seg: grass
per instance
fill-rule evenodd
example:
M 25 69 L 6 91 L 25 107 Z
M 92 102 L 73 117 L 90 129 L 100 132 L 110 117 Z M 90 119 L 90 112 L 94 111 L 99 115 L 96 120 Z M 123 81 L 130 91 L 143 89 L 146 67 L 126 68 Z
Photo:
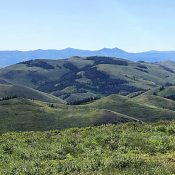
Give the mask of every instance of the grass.
M 160 97 L 162 96 L 150 95 L 143 95 L 145 94 L 138 96 L 134 98 L 134 101 L 136 101 L 141 104 L 144 104 L 150 106 L 155 106 L 159 108 L 166 109 L 170 110 L 175 111 L 175 101 L 164 98 Z
M 175 71 L 175 62 L 173 61 L 162 61 L 164 62 L 160 62 L 159 64 L 168 68 L 174 71 Z
M 158 93 L 159 96 L 165 97 L 165 98 L 170 96 L 175 95 L 175 86 L 169 86 L 171 87 L 166 87 L 166 88 L 159 92 Z
M 175 174 L 174 156 L 175 154 L 175 146 L 174 142 L 175 138 L 175 122 L 158 122 L 160 123 L 146 124 L 132 123 L 117 125 L 105 125 L 97 127 L 93 127 L 68 129 L 61 131 L 56 130 L 44 132 L 38 132 L 8 133 L 0 135 L 0 174 L 5 175 L 15 174 L 34 175 L 56 174 L 65 175 L 71 174 L 78 175 L 104 175 L 108 174 L 115 175 L 137 175 L 135 174 L 144 175 L 170 175 Z
M 98 125 L 110 123 L 119 123 L 124 122 L 133 121 L 135 120 L 127 116 L 122 114 L 107 110 L 103 109 L 87 108 L 81 108 L 73 106 L 69 106 L 57 104 L 53 104 L 52 108 L 50 103 L 43 103 L 43 102 L 24 99 L 12 99 L 10 100 L 0 101 L 0 132 L 17 131 L 42 131 L 47 130 L 60 129 L 76 127 L 82 127 Z
M 129 65 L 127 66 L 113 65 L 105 64 L 101 64 L 97 65 L 98 70 L 103 71 L 108 74 L 113 78 L 120 78 L 127 79 L 131 85 L 132 84 L 133 84 L 138 87 L 145 88 L 147 89 L 157 85 L 165 84 L 168 81 L 172 83 L 175 83 L 173 77 L 175 76 L 174 74 L 167 71 L 162 68 L 157 64 L 147 63 L 142 63 L 143 65 L 147 67 L 147 69 L 145 69 L 147 72 L 137 70 L 139 63 L 135 63 L 129 62 Z
M 93 65 L 94 63 L 94 61 L 92 60 L 88 60 L 84 59 L 81 57 L 72 57 L 74 58 L 70 58 L 69 61 L 74 64 L 74 65 L 80 69 L 85 67 L 86 66 Z
M 28 99 L 33 99 L 42 101 L 52 103 L 58 103 L 60 104 L 65 103 L 64 100 L 61 99 L 55 96 L 39 91 L 28 87 L 16 85 L 12 85 L 0 84 L 0 98 L 9 97 L 15 96 Z
M 156 105 L 155 103 L 159 104 L 159 100 L 164 100 L 163 98 L 161 99 L 161 97 L 156 99 L 156 102 L 151 104 L 150 99 L 149 102 L 149 106 L 143 99 L 142 101 L 138 101 L 137 98 L 131 98 L 125 97 L 118 95 L 110 95 L 110 96 L 99 99 L 92 103 L 86 104 L 85 107 L 92 107 L 100 109 L 106 109 L 120 113 L 124 114 L 131 117 L 135 118 L 142 121 L 148 122 L 153 121 L 157 121 L 165 119 L 166 120 L 171 119 L 175 119 L 175 111 L 173 111 L 174 107 L 172 105 L 174 104 L 173 100 L 169 107 L 167 107 L 168 103 L 164 106 L 162 101 L 162 106 Z M 140 98 L 140 96 L 137 97 Z
M 107 123 L 116 124 L 131 121 L 149 122 L 153 122 L 163 120 L 175 120 L 175 102 L 171 100 L 158 96 L 152 95 L 142 94 L 132 98 L 126 97 L 119 95 L 111 95 L 107 97 L 104 97 L 98 100 L 87 103 L 83 105 L 68 105 L 55 103 L 43 102 L 35 100 L 31 100 L 20 98 L 0 101 L 0 132 L 17 131 L 44 131 L 56 129 L 63 129 L 68 128 L 79 127 L 98 126 L 102 124 L 109 124 Z

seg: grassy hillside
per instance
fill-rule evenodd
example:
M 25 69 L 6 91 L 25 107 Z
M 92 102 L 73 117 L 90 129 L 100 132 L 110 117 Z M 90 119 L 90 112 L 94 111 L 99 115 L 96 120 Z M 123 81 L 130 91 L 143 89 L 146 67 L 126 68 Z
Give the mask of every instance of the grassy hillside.
M 0 101 L 0 132 L 17 131 L 43 131 L 48 130 L 69 128 L 76 127 L 81 127 L 98 125 L 110 123 L 115 124 L 131 121 L 149 122 L 153 122 L 163 120 L 171 120 L 175 119 L 175 102 L 171 100 L 159 96 L 153 95 L 148 95 L 142 94 L 138 96 L 133 98 L 126 97 L 119 95 L 111 95 L 92 102 L 81 105 L 67 105 L 55 103 L 46 103 L 39 101 L 34 100 L 30 100 L 19 98 L 7 100 Z
M 115 58 L 94 56 L 84 58 L 78 57 L 62 60 L 33 60 L 10 66 L 0 70 L 0 128 L 1 132 L 12 131 L 22 131 L 60 129 L 75 127 L 81 127 L 105 124 L 108 123 L 118 123 L 131 121 L 152 122 L 162 120 L 170 120 L 175 119 L 175 90 L 175 86 L 172 86 L 175 81 L 175 74 L 171 68 L 158 63 L 131 62 L 127 60 Z M 2 100 L 2 98 L 16 96 L 21 98 L 7 100 Z M 66 102 L 71 105 L 60 105 Z M 34 101 L 27 99 L 35 99 Z
M 158 64 L 162 66 L 166 69 L 168 70 L 169 68 L 169 71 L 174 72 L 175 72 L 175 62 L 173 61 L 166 61 L 158 63 Z
M 95 57 L 74 57 L 69 59 L 61 60 L 34 60 L 25 62 L 10 66 L 0 70 L 0 79 L 15 84 L 27 86 L 44 92 L 51 93 L 63 99 L 67 99 L 72 102 L 74 100 L 79 102 L 79 99 L 85 96 L 90 93 L 99 96 L 105 96 L 118 93 L 119 94 L 126 95 L 133 92 L 144 91 L 154 87 L 158 87 L 167 84 L 175 84 L 175 73 L 169 68 L 165 67 L 160 64 L 147 63 L 141 62 L 137 63 L 122 59 L 117 58 L 103 57 L 93 56 Z M 69 89 L 73 88 L 75 90 L 71 92 L 64 89 Z M 90 97 L 87 95 L 86 101 Z M 74 94 L 72 98 L 72 93 Z
M 171 86 L 169 87 L 163 88 L 162 90 L 157 93 L 157 95 L 167 98 L 174 100 L 175 100 L 175 86 Z
M 148 90 L 148 91 L 143 94 L 145 95 L 151 95 L 163 97 L 168 99 L 175 100 L 175 86 L 161 86 L 161 87 L 150 89 L 152 90 Z
M 171 175 L 175 174 L 174 158 L 175 152 L 175 147 L 174 143 L 175 137 L 175 122 L 162 122 L 164 123 L 148 124 L 131 124 L 111 125 L 96 127 L 92 127 L 77 129 L 69 129 L 62 131 L 34 132 L 12 133 L 7 133 L 0 136 L 0 174 L 4 175 L 15 174 L 22 174 L 43 175 L 47 174 L 52 175 L 58 174 L 87 175 L 107 175 L 105 174 L 118 175 Z
M 25 98 L 29 99 L 33 99 L 47 102 L 52 103 L 66 103 L 61 99 L 59 98 L 49 94 L 47 94 L 43 92 L 41 92 L 37 90 L 32 89 L 27 87 L 15 85 L 10 85 L 0 84 L 0 99 L 4 98 L 13 97 L 13 96 Z
M 116 95 L 110 95 L 110 96 L 102 98 L 92 103 L 87 104 L 84 106 L 88 107 L 92 107 L 100 109 L 106 109 L 124 114 L 131 117 L 138 119 L 142 121 L 155 121 L 167 119 L 175 119 L 175 113 L 173 105 L 174 105 L 174 102 L 172 100 L 172 104 L 170 101 L 169 107 L 167 107 L 168 103 L 163 104 L 163 102 L 162 101 L 162 105 L 158 105 L 162 99 L 157 98 L 155 102 L 153 103 L 150 102 L 151 101 L 149 98 L 149 105 L 144 101 L 143 96 L 142 98 L 143 100 L 140 100 L 140 101 L 134 98 L 122 97 L 124 96 Z M 138 96 L 138 98 L 139 100 L 140 96 Z
M 43 102 L 24 99 L 12 99 L 8 100 L 0 101 L 0 132 L 17 131 L 40 131 L 57 129 L 61 129 L 75 127 L 81 127 L 98 125 L 110 123 L 114 123 L 115 124 L 123 122 L 133 121 L 135 120 L 119 113 L 107 110 L 102 109 L 88 108 L 89 109 L 83 108 L 79 108 L 79 107 L 54 104 L 43 103 Z

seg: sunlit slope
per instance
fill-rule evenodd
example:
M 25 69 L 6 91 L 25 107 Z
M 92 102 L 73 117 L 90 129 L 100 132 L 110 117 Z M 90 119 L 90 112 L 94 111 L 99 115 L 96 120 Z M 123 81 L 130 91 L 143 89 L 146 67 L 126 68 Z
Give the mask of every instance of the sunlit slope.
M 75 127 L 81 127 L 98 125 L 110 123 L 116 124 L 130 121 L 135 121 L 135 120 L 121 114 L 107 110 L 91 108 L 81 108 L 73 106 L 69 106 L 56 104 L 55 103 L 53 107 L 49 104 L 37 101 L 30 100 L 24 99 L 12 99 L 10 100 L 0 101 L 0 132 L 17 131 L 40 131 L 57 129 L 61 129 Z
M 14 85 L 10 85 L 0 84 L 0 98 L 7 98 L 16 97 L 20 97 L 28 99 L 33 99 L 42 101 L 46 102 L 55 103 L 66 103 L 61 99 L 59 98 L 49 94 L 46 94 L 46 93 L 23 86 Z
M 162 86 L 158 88 L 154 88 L 142 94 L 147 95 L 153 95 L 163 97 L 168 99 L 175 100 L 175 86 Z
M 132 99 L 134 100 L 134 101 L 139 103 L 142 104 L 152 107 L 156 107 L 164 109 L 168 109 L 174 111 L 175 111 L 175 101 L 165 98 L 164 98 L 160 96 L 152 95 L 141 95 Z
M 106 109 L 124 114 L 137 119 L 148 122 L 149 121 L 155 121 L 167 119 L 175 119 L 175 111 L 169 109 L 174 109 L 172 106 L 166 109 L 163 105 L 155 105 L 155 100 L 153 104 L 152 105 L 149 101 L 149 104 L 144 102 L 144 100 L 139 101 L 133 98 L 130 98 L 117 95 L 110 95 L 112 96 L 105 97 L 98 100 L 92 103 L 85 105 L 87 107 L 92 107 L 100 109 Z M 156 99 L 157 101 L 158 103 L 160 99 Z

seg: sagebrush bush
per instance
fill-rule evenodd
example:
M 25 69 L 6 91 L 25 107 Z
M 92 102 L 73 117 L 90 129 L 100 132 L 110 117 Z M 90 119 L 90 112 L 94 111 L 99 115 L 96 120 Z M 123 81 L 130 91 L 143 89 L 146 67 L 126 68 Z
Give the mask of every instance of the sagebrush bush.
M 59 131 L 35 132 L 6 133 L 0 136 L 0 174 L 5 175 L 44 175 L 51 174 L 55 175 L 59 174 L 68 175 L 70 174 L 75 175 L 104 175 L 109 174 L 126 175 L 137 175 L 135 174 L 143 175 L 171 175 L 175 173 L 175 169 L 174 164 L 175 160 L 173 156 L 175 153 L 175 136 L 174 132 L 175 128 L 175 122 L 159 122 L 161 123 L 149 124 L 140 124 L 132 123 L 117 125 L 107 125 L 96 127 L 80 128 L 76 128 Z

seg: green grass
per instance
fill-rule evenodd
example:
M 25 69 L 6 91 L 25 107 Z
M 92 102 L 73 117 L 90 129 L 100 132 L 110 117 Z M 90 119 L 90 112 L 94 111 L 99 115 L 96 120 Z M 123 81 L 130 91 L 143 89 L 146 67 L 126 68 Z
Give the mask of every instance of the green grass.
M 139 63 L 137 63 L 129 62 L 129 65 L 127 66 L 113 65 L 105 64 L 101 64 L 97 65 L 98 70 L 102 71 L 108 74 L 113 78 L 119 78 L 126 79 L 130 82 L 129 83 L 134 85 L 137 87 L 142 87 L 140 88 L 146 89 L 154 87 L 157 85 L 162 85 L 166 83 L 167 82 L 175 83 L 174 79 L 175 75 L 175 74 L 169 72 L 165 70 L 157 64 L 149 63 L 141 63 L 148 68 L 144 70 L 148 71 L 146 72 L 137 70 Z
M 73 174 L 74 175 L 107 175 L 105 174 L 117 175 L 171 175 L 175 174 L 174 156 L 175 154 L 175 146 L 174 142 L 175 138 L 175 122 L 159 122 L 161 123 L 149 124 L 144 124 L 132 123 L 117 125 L 109 125 L 97 127 L 90 127 L 78 129 L 77 128 L 60 131 L 56 130 L 55 131 L 39 132 L 8 133 L 0 135 L 0 174 L 3 175 L 47 175 L 45 174 L 54 175 L 58 174 L 63 175 Z
M 94 63 L 95 62 L 91 60 L 87 60 L 83 58 L 79 57 L 73 57 L 69 59 L 70 62 L 74 64 L 74 65 L 80 69 L 85 67 L 86 66 L 93 65 Z
M 164 62 L 160 62 L 159 64 L 168 68 L 174 71 L 175 71 L 175 62 L 173 61 L 162 61 Z
M 172 103 L 170 105 L 170 107 L 165 107 L 169 104 L 166 104 L 161 106 L 154 104 L 157 103 L 158 105 L 160 98 L 156 99 L 157 102 L 150 104 L 151 105 L 146 104 L 144 100 L 140 101 L 136 100 L 138 99 L 125 97 L 118 95 L 110 95 L 110 96 L 99 99 L 92 103 L 83 106 L 88 107 L 92 107 L 100 109 L 106 109 L 120 113 L 137 119 L 143 121 L 147 122 L 150 121 L 157 121 L 165 119 L 166 120 L 171 119 L 175 119 L 175 111 L 169 109 L 175 108 L 173 106 L 172 108 L 173 100 Z M 140 96 L 137 97 L 140 98 Z
M 175 102 L 171 100 L 158 96 L 141 94 L 141 95 L 131 98 L 118 95 L 111 95 L 92 102 L 82 105 L 69 105 L 54 103 L 49 103 L 33 100 L 24 99 L 20 98 L 8 100 L 0 101 L 0 132 L 17 131 L 44 131 L 48 130 L 69 128 L 78 127 L 96 126 L 98 125 L 110 123 L 115 124 L 131 121 L 149 122 L 153 122 L 163 120 L 171 120 L 175 119 Z
M 63 64 L 64 64 L 68 61 L 61 60 L 57 61 L 58 60 L 44 60 L 44 62 L 46 62 L 51 65 L 55 67 L 55 69 L 45 70 L 47 69 L 42 69 L 41 67 L 37 67 L 33 66 L 29 67 L 25 64 L 16 64 L 11 66 L 5 67 L 7 68 L 0 69 L 0 77 L 1 77 L 7 81 L 11 82 L 13 84 L 28 86 L 28 87 L 35 88 L 35 89 L 43 83 L 44 83 L 47 81 L 54 81 L 60 79 L 60 77 L 69 72 L 69 70 L 64 67 Z M 36 60 L 33 62 L 37 62 L 40 60 Z M 33 81 L 33 79 L 37 80 L 38 81 Z
M 9 97 L 15 96 L 23 98 L 32 99 L 48 102 L 53 103 L 57 103 L 62 104 L 60 103 L 65 103 L 64 100 L 61 99 L 52 95 L 36 90 L 34 90 L 34 89 L 23 86 L 15 85 L 10 85 L 0 84 L 0 98 Z
M 159 108 L 173 110 L 171 111 L 175 111 L 175 101 L 164 98 L 159 96 L 153 95 L 143 95 L 145 94 L 138 96 L 134 98 L 134 101 L 138 102 L 138 103 L 147 105 L 148 106 L 155 106 Z
M 168 99 L 175 100 L 175 86 L 162 86 L 160 87 L 154 88 L 149 90 L 143 94 L 141 95 L 153 95 L 159 97 L 167 98 Z
M 64 105 L 54 104 L 54 107 L 48 107 L 52 104 L 45 103 L 38 101 L 29 100 L 25 99 L 12 99 L 10 100 L 0 101 L 0 132 L 17 131 L 42 131 L 47 130 L 60 129 L 76 127 L 82 127 L 98 125 L 110 123 L 115 123 L 115 124 L 123 122 L 134 121 L 134 119 L 128 117 L 128 116 L 108 110 L 91 108 L 82 108 L 74 106 L 68 106 Z
M 169 86 L 171 87 L 167 87 L 161 91 L 158 92 L 158 95 L 166 98 L 167 97 L 174 95 L 175 95 L 175 86 Z

